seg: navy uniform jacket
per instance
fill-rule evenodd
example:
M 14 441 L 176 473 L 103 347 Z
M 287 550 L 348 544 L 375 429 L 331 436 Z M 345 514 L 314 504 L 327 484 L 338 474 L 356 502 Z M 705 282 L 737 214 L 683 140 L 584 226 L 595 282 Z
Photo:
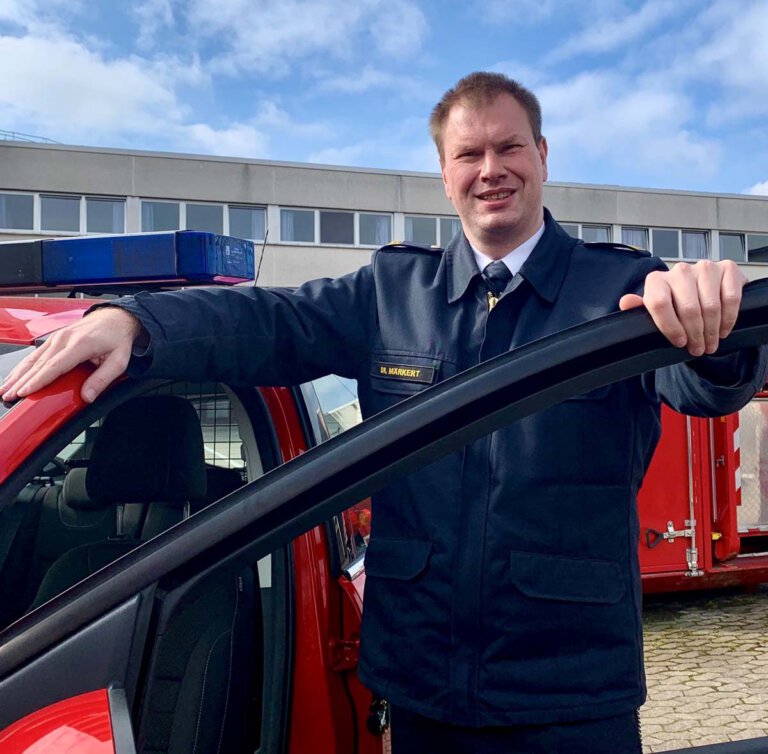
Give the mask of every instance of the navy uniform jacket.
M 371 540 L 366 555 L 367 581 L 359 675 L 375 693 L 431 718 L 467 725 L 542 723 L 605 717 L 636 709 L 644 699 L 636 495 L 660 433 L 659 396 L 676 409 L 699 415 L 728 414 L 745 404 L 761 385 L 766 354 L 750 351 L 730 360 L 728 387 L 711 385 L 699 374 L 707 367 L 674 367 L 605 387 L 532 415 L 474 443 L 391 486 L 375 498 Z M 498 305 L 489 313 L 484 289 L 467 240 L 460 233 L 443 252 L 403 246 L 377 250 L 370 265 L 340 279 L 312 281 L 293 291 L 250 288 L 202 289 L 158 295 L 142 294 L 122 305 L 140 318 L 152 337 L 147 376 L 217 379 L 244 384 L 296 384 L 330 372 L 357 379 L 362 410 L 366 417 L 484 360 L 545 335 L 616 310 L 622 293 L 641 291 L 646 274 L 664 265 L 645 253 L 588 246 L 568 236 L 546 212 L 546 232 Z

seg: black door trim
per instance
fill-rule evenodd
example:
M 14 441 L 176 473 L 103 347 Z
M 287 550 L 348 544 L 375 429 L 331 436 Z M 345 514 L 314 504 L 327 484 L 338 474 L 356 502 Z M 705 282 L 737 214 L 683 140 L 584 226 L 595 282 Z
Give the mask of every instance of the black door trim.
M 202 564 L 208 551 L 234 553 L 245 548 L 258 556 L 268 553 L 400 476 L 512 421 L 589 390 L 657 368 L 690 360 L 690 354 L 669 344 L 643 309 L 610 315 L 547 337 L 487 362 L 420 393 L 263 476 L 126 555 L 0 632 L 0 679 L 173 570 L 199 559 Z M 735 331 L 722 345 L 719 354 L 768 342 L 768 279 L 747 286 Z

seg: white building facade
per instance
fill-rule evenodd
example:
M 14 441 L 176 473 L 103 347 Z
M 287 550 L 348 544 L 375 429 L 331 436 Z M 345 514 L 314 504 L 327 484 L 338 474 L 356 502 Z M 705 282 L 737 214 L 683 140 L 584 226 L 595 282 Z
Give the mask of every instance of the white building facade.
M 455 212 L 445 196 L 440 175 L 214 157 L 9 142 L 0 142 L 0 240 L 108 233 L 130 233 L 182 229 L 204 230 L 253 239 L 258 245 L 259 285 L 296 285 L 310 278 L 339 276 L 368 262 L 373 249 L 392 240 L 408 240 L 425 245 L 444 245 L 459 226 Z M 737 260 L 751 280 L 768 276 L 768 197 L 554 183 L 545 184 L 544 203 L 572 235 L 595 241 L 615 241 L 645 248 L 672 264 L 704 258 Z

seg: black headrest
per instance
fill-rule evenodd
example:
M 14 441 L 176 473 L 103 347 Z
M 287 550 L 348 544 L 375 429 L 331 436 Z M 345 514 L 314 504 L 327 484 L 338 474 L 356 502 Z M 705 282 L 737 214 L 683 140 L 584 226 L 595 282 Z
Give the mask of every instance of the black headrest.
M 211 465 L 206 465 L 207 492 L 207 501 L 213 501 L 218 500 L 243 485 L 244 481 L 240 471 L 234 468 L 227 468 Z
M 66 506 L 74 510 L 86 511 L 87 510 L 96 510 L 105 507 L 101 502 L 92 500 L 87 493 L 86 484 L 86 468 L 76 467 L 69 470 L 64 480 L 59 500 Z
M 206 480 L 202 431 L 196 412 L 190 403 L 178 396 L 146 396 L 132 399 L 112 410 L 107 416 L 98 432 L 87 471 L 86 484 L 88 496 L 103 503 L 143 503 L 158 502 L 183 503 L 204 498 L 206 494 Z

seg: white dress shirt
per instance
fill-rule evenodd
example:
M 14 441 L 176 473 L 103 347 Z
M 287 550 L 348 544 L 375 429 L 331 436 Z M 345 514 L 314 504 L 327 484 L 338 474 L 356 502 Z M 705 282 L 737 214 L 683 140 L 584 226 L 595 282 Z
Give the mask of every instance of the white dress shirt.
M 520 269 L 529 256 L 544 232 L 545 226 L 543 222 L 534 235 L 517 247 L 506 254 L 500 261 L 503 261 L 510 271 L 513 277 Z M 478 250 L 470 243 L 478 269 L 482 271 L 489 264 L 494 260 Z

